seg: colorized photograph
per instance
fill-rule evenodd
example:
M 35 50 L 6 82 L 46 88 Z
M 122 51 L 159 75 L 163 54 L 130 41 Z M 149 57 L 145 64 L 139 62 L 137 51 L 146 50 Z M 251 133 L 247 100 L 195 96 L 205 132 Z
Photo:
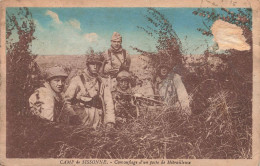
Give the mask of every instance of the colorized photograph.
M 6 7 L 6 158 L 68 158 L 91 159 L 252 159 L 252 97 L 253 77 L 252 8 L 184 8 L 162 7 L 151 8 L 137 7 L 126 8 L 98 7 L 47 7 Z

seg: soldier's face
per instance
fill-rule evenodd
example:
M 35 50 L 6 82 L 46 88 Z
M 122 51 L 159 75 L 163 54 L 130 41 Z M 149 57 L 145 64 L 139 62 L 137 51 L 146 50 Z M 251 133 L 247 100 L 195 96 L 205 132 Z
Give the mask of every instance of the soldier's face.
M 129 82 L 126 80 L 121 80 L 120 79 L 119 84 L 120 89 L 124 91 L 128 89 L 129 87 Z
M 121 48 L 122 41 L 120 40 L 114 40 L 116 41 L 112 40 L 111 41 L 111 46 L 115 49 L 117 50 Z
M 168 73 L 168 69 L 166 67 L 162 67 L 160 70 L 160 72 L 162 76 L 166 76 Z
M 93 74 L 98 74 L 99 68 L 100 70 L 100 65 L 96 63 L 90 63 L 89 65 L 88 63 L 88 68 L 90 73 Z
M 57 76 L 59 77 L 55 77 L 50 80 L 49 83 L 53 91 L 57 93 L 61 93 L 63 91 L 65 83 L 65 79 L 66 79 L 65 77 L 61 77 Z

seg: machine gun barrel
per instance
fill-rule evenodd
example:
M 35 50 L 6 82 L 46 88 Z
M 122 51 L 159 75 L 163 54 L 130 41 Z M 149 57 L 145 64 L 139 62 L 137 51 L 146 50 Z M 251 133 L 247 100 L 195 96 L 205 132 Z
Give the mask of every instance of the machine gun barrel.
M 164 102 L 154 99 L 142 96 L 140 97 L 135 97 L 138 99 L 143 99 L 157 103 L 162 104 L 166 104 Z
M 154 99 L 149 97 L 144 96 L 141 94 L 129 94 L 125 93 L 127 94 L 123 94 L 123 96 L 128 97 L 134 98 L 136 100 L 146 100 L 146 101 L 155 103 L 164 105 L 166 103 L 159 100 Z

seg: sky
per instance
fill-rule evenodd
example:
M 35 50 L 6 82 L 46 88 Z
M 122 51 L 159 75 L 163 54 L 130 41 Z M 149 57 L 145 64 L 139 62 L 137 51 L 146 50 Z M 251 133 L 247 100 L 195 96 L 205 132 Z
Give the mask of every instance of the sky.
M 150 37 L 142 30 L 136 26 L 145 27 L 150 24 L 144 16 L 147 15 L 147 8 L 29 8 L 36 26 L 35 36 L 36 38 L 32 44 L 32 52 L 39 55 L 83 55 L 90 47 L 97 51 L 104 51 L 110 47 L 110 42 L 113 32 L 118 32 L 122 35 L 123 41 L 122 45 L 130 54 L 134 54 L 138 53 L 131 48 L 136 47 L 146 51 L 156 52 L 156 41 Z M 169 20 L 182 43 L 183 47 L 187 54 L 202 54 L 208 48 L 206 47 L 214 45 L 213 37 L 208 37 L 201 34 L 197 29 L 203 27 L 202 18 L 191 13 L 197 8 L 155 8 L 160 12 Z M 15 11 L 15 8 L 8 8 L 7 12 Z

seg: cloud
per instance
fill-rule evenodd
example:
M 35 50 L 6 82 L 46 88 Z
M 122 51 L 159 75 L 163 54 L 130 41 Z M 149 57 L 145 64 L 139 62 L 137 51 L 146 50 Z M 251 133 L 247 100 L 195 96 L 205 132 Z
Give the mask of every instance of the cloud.
M 81 30 L 80 26 L 80 22 L 79 21 L 75 19 L 72 19 L 68 21 L 70 25 L 77 29 Z
M 64 22 L 60 21 L 57 13 L 47 10 L 45 14 L 51 17 L 53 21 L 45 22 L 45 26 L 42 26 L 38 20 L 35 20 L 36 28 L 35 35 L 36 39 L 32 43 L 32 53 L 40 55 L 84 55 L 89 47 L 93 47 L 95 51 L 105 51 L 106 47 L 110 45 L 109 40 L 105 40 L 98 35 L 97 33 L 93 32 L 92 33 L 82 32 L 81 27 L 81 23 L 76 19 L 72 19 L 64 20 Z
M 95 33 L 87 33 L 89 34 L 85 34 L 84 36 L 87 41 L 92 42 L 96 42 L 98 39 L 98 35 Z
M 59 18 L 58 14 L 52 11 L 48 10 L 47 10 L 45 14 L 45 15 L 49 15 L 54 21 L 54 22 L 58 24 L 62 24 L 62 23 L 59 19 Z
M 246 40 L 244 36 L 243 35 L 243 30 L 239 27 L 235 25 L 221 20 L 216 20 L 218 21 L 215 21 L 211 28 L 214 38 L 213 40 L 218 43 L 219 50 L 223 50 L 234 49 L 241 51 L 248 50 L 250 49 L 250 47 L 246 42 Z
M 74 27 L 67 23 L 70 21 L 66 21 L 65 23 L 61 24 L 56 24 L 48 23 L 53 26 L 47 26 L 43 27 L 39 24 L 37 22 L 36 27 L 35 35 L 37 39 L 33 41 L 32 46 L 32 51 L 34 54 L 43 55 L 84 55 L 89 47 L 93 47 L 95 51 L 105 51 L 107 45 L 108 47 L 109 45 L 109 40 L 105 40 L 99 37 L 97 33 L 83 33 Z M 40 27 L 42 28 L 37 28 Z

